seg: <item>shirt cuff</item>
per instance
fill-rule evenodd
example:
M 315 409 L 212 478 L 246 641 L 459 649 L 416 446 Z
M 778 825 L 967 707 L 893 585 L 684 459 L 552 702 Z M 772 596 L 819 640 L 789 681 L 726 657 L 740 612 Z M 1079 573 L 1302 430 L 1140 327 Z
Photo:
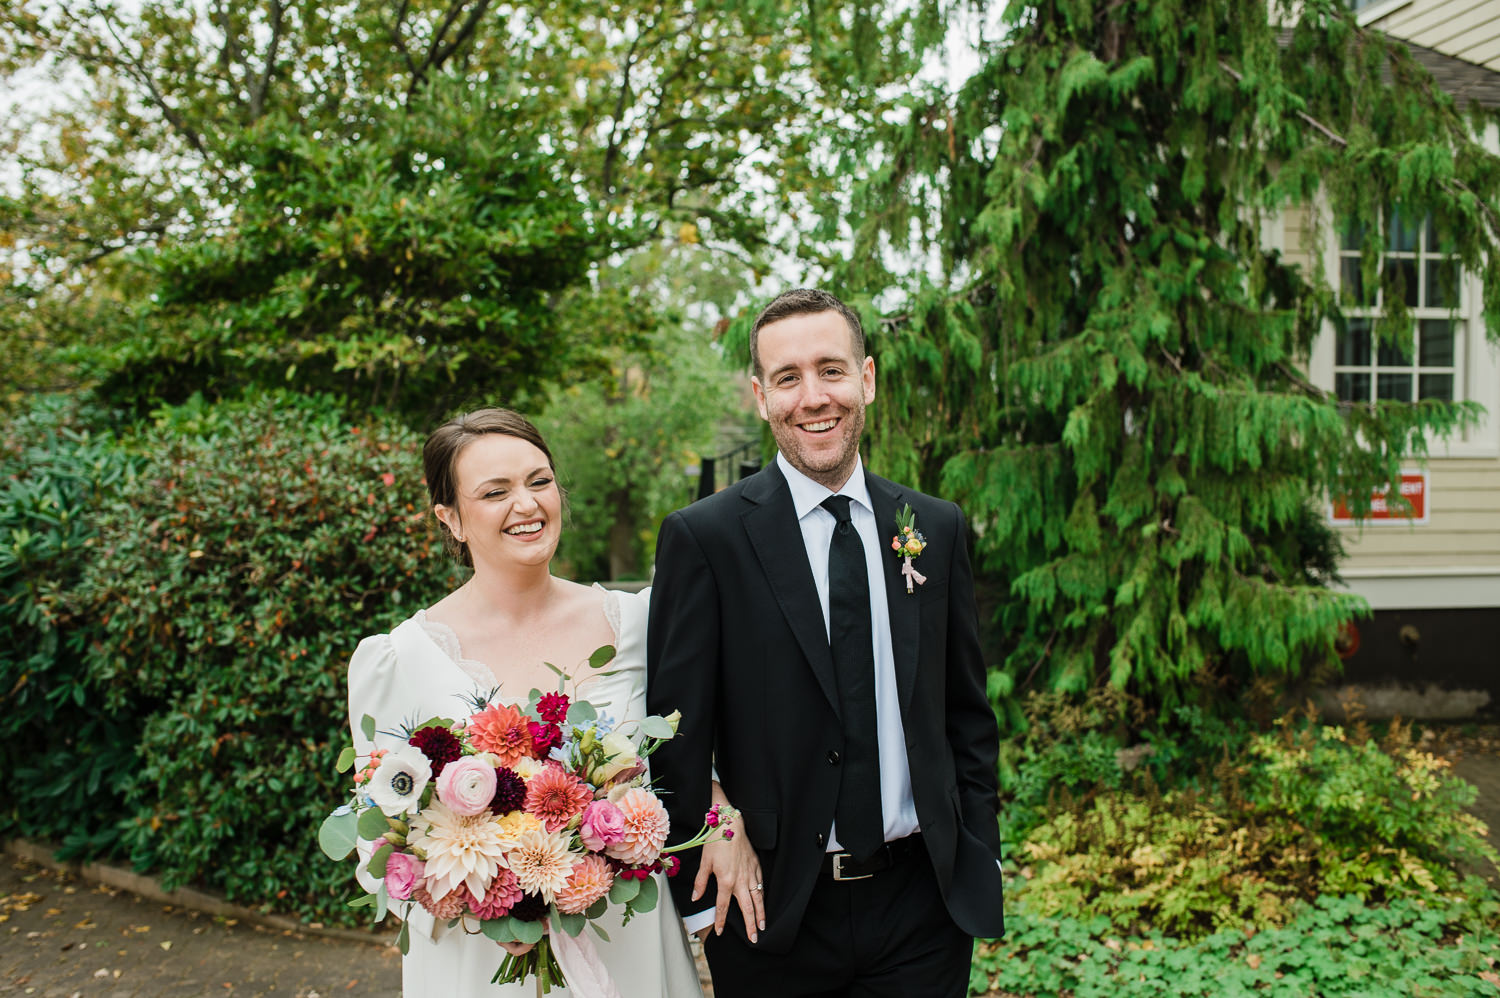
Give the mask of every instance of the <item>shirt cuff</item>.
M 716 908 L 710 908 L 690 915 L 683 916 L 682 921 L 686 932 L 691 935 L 702 929 L 713 925 L 716 913 Z

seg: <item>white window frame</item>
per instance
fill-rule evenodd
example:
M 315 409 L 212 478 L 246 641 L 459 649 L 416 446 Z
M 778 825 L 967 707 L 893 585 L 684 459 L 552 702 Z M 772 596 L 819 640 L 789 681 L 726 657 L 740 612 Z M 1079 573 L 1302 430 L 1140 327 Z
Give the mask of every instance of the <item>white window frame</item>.
M 1472 429 L 1447 438 L 1428 440 L 1430 458 L 1475 458 L 1500 457 L 1500 356 L 1500 348 L 1490 345 L 1483 329 L 1482 292 L 1479 280 L 1471 271 L 1461 271 L 1457 308 L 1451 313 L 1456 322 L 1454 352 L 1454 401 L 1475 401 L 1486 410 Z M 1325 321 L 1321 333 L 1313 344 L 1308 367 L 1309 380 L 1331 392 L 1335 386 L 1336 334 L 1332 321 Z M 1322 265 L 1332 287 L 1337 291 L 1340 278 L 1340 233 L 1337 224 L 1325 224 L 1323 228 Z M 1321 199 L 1315 209 L 1325 219 L 1331 218 L 1326 201 Z M 1414 319 L 1429 312 L 1425 309 L 1411 309 Z M 1350 309 L 1361 313 L 1366 309 Z

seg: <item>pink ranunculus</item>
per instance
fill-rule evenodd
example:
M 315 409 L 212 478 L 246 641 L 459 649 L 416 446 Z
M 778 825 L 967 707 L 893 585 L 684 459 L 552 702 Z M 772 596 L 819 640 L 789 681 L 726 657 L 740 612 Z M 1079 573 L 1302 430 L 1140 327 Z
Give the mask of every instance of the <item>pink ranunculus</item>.
M 422 861 L 409 854 L 393 851 L 387 858 L 385 879 L 388 895 L 395 900 L 408 900 L 424 875 L 425 865 Z
M 586 848 L 593 852 L 603 851 L 607 846 L 621 842 L 624 834 L 624 816 L 615 805 L 606 800 L 596 800 L 588 805 L 584 812 L 579 830 L 580 837 Z
M 436 781 L 438 798 L 452 811 L 463 816 L 478 815 L 486 810 L 495 794 L 497 779 L 494 765 L 475 756 L 465 756 L 445 766 Z

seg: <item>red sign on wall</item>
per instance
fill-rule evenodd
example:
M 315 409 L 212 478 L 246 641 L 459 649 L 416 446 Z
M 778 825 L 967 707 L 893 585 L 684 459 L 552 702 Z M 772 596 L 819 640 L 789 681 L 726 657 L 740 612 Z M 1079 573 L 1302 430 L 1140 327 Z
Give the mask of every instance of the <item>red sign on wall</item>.
M 1377 489 L 1372 493 L 1370 509 L 1364 522 L 1389 522 L 1425 525 L 1428 521 L 1428 479 L 1426 470 L 1402 470 L 1399 491 L 1402 503 L 1391 499 L 1389 486 Z M 1331 504 L 1330 521 L 1336 524 L 1352 524 L 1357 522 L 1345 502 L 1337 500 Z

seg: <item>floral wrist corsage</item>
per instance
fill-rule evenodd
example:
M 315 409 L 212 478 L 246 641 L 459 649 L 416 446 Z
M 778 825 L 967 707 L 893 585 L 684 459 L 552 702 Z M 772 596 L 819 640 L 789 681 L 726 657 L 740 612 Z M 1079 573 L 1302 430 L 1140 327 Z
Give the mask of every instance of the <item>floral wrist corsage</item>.
M 906 577 L 906 586 L 908 594 L 914 591 L 913 584 L 925 584 L 926 578 L 913 567 L 912 559 L 921 554 L 925 547 L 925 538 L 914 525 L 915 516 L 908 503 L 895 515 L 898 532 L 892 540 L 891 546 L 898 556 L 903 558 L 902 574 Z

